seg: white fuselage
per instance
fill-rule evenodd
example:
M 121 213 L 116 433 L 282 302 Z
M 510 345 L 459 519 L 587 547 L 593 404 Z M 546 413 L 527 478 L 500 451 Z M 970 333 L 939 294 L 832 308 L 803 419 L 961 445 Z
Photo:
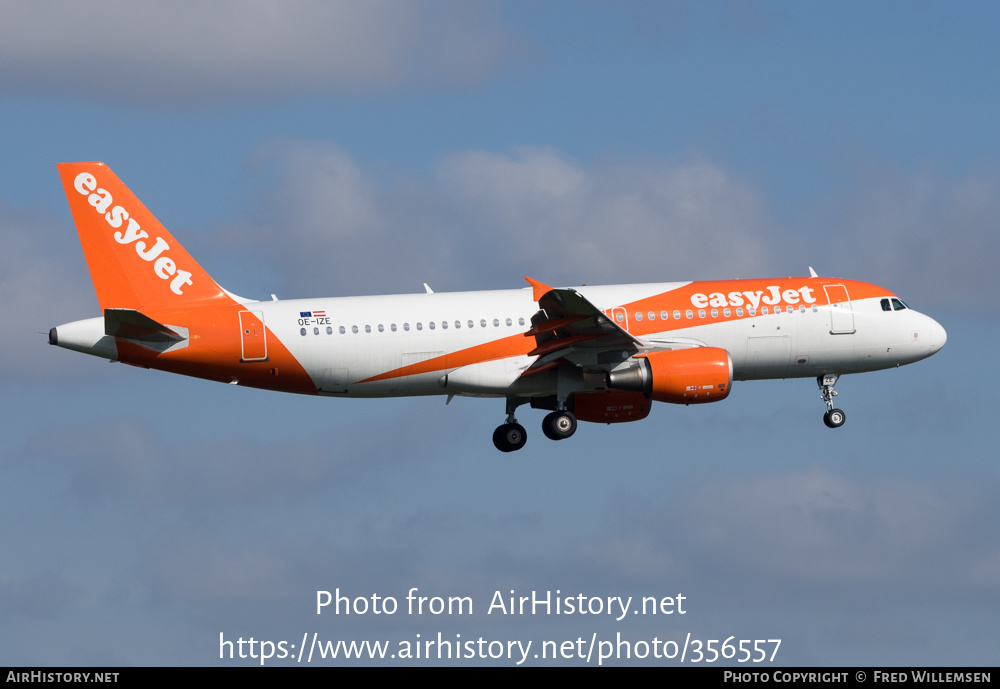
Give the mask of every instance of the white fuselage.
M 454 368 L 443 366 L 424 373 L 361 383 L 367 379 L 422 361 L 524 333 L 538 309 L 530 288 L 498 291 L 414 294 L 259 302 L 245 305 L 248 310 L 259 312 L 268 329 L 288 347 L 324 393 L 365 397 L 440 394 L 452 392 L 441 385 L 441 377 Z M 778 311 L 733 319 L 707 323 L 694 308 L 690 319 L 683 310 L 680 319 L 644 316 L 643 340 L 655 346 L 657 342 L 688 339 L 729 351 L 733 361 L 735 380 L 816 376 L 827 372 L 850 373 L 882 369 L 909 363 L 928 357 L 944 345 L 944 330 L 934 320 L 913 310 L 882 311 L 879 297 L 850 301 L 851 332 L 832 333 L 833 318 L 844 315 L 829 304 L 781 305 Z M 672 291 L 690 283 L 661 283 L 575 288 L 597 307 L 609 313 L 618 307 Z M 476 365 L 497 368 L 501 373 L 498 380 L 512 386 L 533 358 L 522 354 Z M 635 311 L 629 309 L 620 323 L 629 332 L 636 330 Z M 508 388 L 498 385 L 479 394 L 505 395 Z M 318 311 L 325 315 L 319 317 L 299 315 Z

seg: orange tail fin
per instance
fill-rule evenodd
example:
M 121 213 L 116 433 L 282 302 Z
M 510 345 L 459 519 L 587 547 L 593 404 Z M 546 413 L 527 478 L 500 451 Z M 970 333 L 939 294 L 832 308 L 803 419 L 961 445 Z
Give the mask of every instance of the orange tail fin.
M 58 167 L 101 308 L 110 309 L 170 308 L 214 301 L 232 301 L 227 294 L 172 236 L 108 167 L 100 162 L 58 164 Z

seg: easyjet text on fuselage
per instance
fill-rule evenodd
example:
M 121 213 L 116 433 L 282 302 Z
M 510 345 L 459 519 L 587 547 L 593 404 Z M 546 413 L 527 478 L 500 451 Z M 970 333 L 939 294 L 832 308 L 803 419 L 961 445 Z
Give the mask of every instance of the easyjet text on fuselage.
M 776 305 L 783 302 L 788 305 L 811 304 L 817 302 L 816 298 L 812 296 L 813 288 L 806 286 L 795 289 L 787 289 L 783 290 L 777 285 L 770 285 L 763 290 L 749 291 L 734 291 L 727 294 L 719 292 L 692 294 L 690 298 L 692 305 L 697 308 L 716 307 L 738 307 L 747 305 L 755 309 L 762 303 L 766 305 Z

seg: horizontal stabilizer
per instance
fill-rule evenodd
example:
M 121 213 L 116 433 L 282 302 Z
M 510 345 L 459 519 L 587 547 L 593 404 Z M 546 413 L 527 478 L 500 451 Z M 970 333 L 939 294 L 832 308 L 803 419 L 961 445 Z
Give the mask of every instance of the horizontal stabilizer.
M 105 334 L 109 336 L 129 339 L 144 343 L 171 343 L 183 340 L 185 336 L 135 310 L 129 309 L 105 309 L 104 313 L 105 325 Z

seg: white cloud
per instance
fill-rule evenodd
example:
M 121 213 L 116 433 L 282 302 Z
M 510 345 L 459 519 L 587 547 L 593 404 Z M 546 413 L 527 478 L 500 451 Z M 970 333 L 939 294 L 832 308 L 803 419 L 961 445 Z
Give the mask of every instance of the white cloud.
M 880 169 L 858 175 L 851 188 L 827 200 L 812 212 L 822 237 L 822 255 L 831 263 L 827 271 L 837 270 L 841 275 L 885 285 L 910 301 L 910 305 L 922 311 L 932 306 L 972 306 L 968 296 L 995 293 L 1000 286 L 993 264 L 1000 251 L 1000 235 L 996 228 L 1000 210 L 1000 178 L 996 174 L 978 173 L 954 180 L 919 172 Z M 996 310 L 992 300 L 979 300 L 975 307 Z
M 59 376 L 71 367 L 69 360 L 47 344 L 47 333 L 52 326 L 101 314 L 87 271 L 82 251 L 72 229 L 44 216 L 14 210 L 0 202 L 0 226 L 2 230 L 3 250 L 0 254 L 0 292 L 3 296 L 1 309 L 4 322 L 13 325 L 0 343 L 0 366 L 8 380 L 24 376 L 35 379 L 39 376 Z
M 510 155 L 477 151 L 455 154 L 440 164 L 436 182 L 446 197 L 471 205 L 477 229 L 506 258 L 551 274 L 554 264 L 563 281 L 654 281 L 751 276 L 763 270 L 766 241 L 763 209 L 753 189 L 700 157 L 678 164 L 663 161 L 608 163 L 585 168 L 548 149 L 521 148 Z
M 218 2 L 102 0 L 75 4 L 43 0 L 27 3 L 4 3 L 4 21 L 0 26 L 0 88 L 7 91 L 67 93 L 115 101 L 170 105 L 252 99 L 304 91 L 368 91 L 409 84 L 452 84 L 473 82 L 489 75 L 508 54 L 513 42 L 499 20 L 493 3 L 440 0 L 288 0 L 278 3 L 261 0 L 222 0 Z
M 750 276 L 766 273 L 768 239 L 764 211 L 755 190 L 707 160 L 599 163 L 586 167 L 550 149 L 520 148 L 509 154 L 483 151 L 460 151 L 441 160 L 430 178 L 397 177 L 389 184 L 362 169 L 341 148 L 286 140 L 269 145 L 254 157 L 251 169 L 262 169 L 270 161 L 277 162 L 278 180 L 263 189 L 251 223 L 231 230 L 227 242 L 243 236 L 243 247 L 260 247 L 283 265 L 289 296 L 348 294 L 418 290 L 423 280 L 445 290 L 521 286 L 525 273 L 554 284 L 655 281 Z
M 579 549 L 580 561 L 596 565 L 601 562 L 612 580 L 625 576 L 651 581 L 680 575 L 710 577 L 736 570 L 746 582 L 760 582 L 759 595 L 785 597 L 787 588 L 822 583 L 833 596 L 862 587 L 869 595 L 874 587 L 888 587 L 906 595 L 938 586 L 996 589 L 986 573 L 997 568 L 997 539 L 978 525 L 996 522 L 995 508 L 990 501 L 991 490 L 962 479 L 947 481 L 870 478 L 866 480 L 817 469 L 707 483 L 680 502 L 630 510 L 620 534 L 608 533 Z M 597 553 L 622 552 L 617 558 L 601 560 Z M 677 527 L 665 530 L 656 527 L 665 523 Z M 636 532 L 634 524 L 650 525 Z
M 48 429 L 27 441 L 24 447 L 1 461 L 12 467 L 54 467 L 65 482 L 65 497 L 85 505 L 106 504 L 143 511 L 157 510 L 165 504 L 184 505 L 187 512 L 210 511 L 223 502 L 229 507 L 254 505 L 331 491 L 338 492 L 397 460 L 387 459 L 378 444 L 384 439 L 377 432 L 388 419 L 401 432 L 413 431 L 411 447 L 418 453 L 426 445 L 414 428 L 421 414 L 409 414 L 405 419 L 385 413 L 377 419 L 358 421 L 350 432 L 340 434 L 336 442 L 337 451 L 331 454 L 329 440 L 324 437 L 296 441 L 296 450 L 290 453 L 288 438 L 270 441 L 224 433 L 205 441 L 178 442 L 141 417 L 116 417 L 98 427 L 65 425 L 63 434 L 51 435 Z

